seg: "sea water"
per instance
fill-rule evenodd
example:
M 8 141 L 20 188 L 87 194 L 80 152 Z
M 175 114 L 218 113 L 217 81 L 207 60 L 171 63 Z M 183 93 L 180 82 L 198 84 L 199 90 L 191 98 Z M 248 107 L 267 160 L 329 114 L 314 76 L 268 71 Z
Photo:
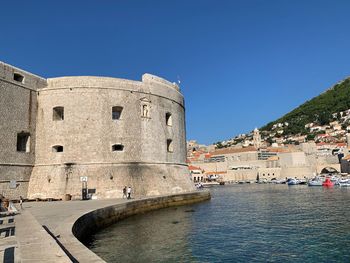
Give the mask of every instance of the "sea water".
M 91 250 L 108 262 L 350 262 L 350 188 L 331 188 L 300 186 L 274 185 L 241 184 L 237 185 L 217 186 L 209 189 L 212 196 L 212 200 L 195 205 L 164 209 L 134 216 L 119 222 L 114 225 L 99 232 L 93 236 L 88 245 Z

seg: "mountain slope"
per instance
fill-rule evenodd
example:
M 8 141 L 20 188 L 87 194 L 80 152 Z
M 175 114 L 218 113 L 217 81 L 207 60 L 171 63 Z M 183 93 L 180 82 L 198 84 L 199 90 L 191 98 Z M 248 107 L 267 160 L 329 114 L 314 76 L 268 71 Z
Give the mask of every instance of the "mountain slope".
M 327 124 L 335 118 L 331 116 L 334 113 L 338 113 L 345 110 L 350 109 L 350 78 L 347 78 L 326 91 L 318 96 L 306 102 L 282 117 L 274 121 L 269 123 L 261 128 L 261 130 L 270 131 L 274 124 L 287 122 L 289 125 L 284 130 L 284 135 L 288 135 L 301 133 L 302 134 L 306 134 L 307 132 L 304 127 L 308 123 L 315 122 L 321 125 Z M 335 117 L 339 118 L 340 116 Z

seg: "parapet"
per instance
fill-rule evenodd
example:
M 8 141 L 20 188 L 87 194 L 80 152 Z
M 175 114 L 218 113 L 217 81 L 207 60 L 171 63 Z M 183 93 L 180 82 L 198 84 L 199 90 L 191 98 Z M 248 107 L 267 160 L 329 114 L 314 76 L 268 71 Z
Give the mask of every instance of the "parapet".
M 142 82 L 145 83 L 155 83 L 165 85 L 178 91 L 180 91 L 179 86 L 175 83 L 176 82 L 172 83 L 164 79 L 157 76 L 151 74 L 145 73 L 146 74 L 142 75 Z
M 136 92 L 155 95 L 175 101 L 183 106 L 184 102 L 183 97 L 177 85 L 159 77 L 149 74 L 144 74 L 142 77 L 142 81 L 138 81 L 111 77 L 91 76 L 70 76 L 47 79 L 47 86 L 42 89 L 42 91 L 62 90 L 83 89 L 106 89 L 126 91 Z
M 46 79 L 13 66 L 0 61 L 0 79 L 7 82 L 26 88 L 34 90 L 44 87 L 47 85 Z

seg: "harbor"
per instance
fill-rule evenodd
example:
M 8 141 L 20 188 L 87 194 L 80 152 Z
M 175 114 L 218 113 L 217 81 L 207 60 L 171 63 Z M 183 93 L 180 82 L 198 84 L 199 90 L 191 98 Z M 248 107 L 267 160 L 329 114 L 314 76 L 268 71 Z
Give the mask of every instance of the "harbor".
M 212 196 L 211 201 L 183 207 L 165 209 L 126 219 L 97 233 L 89 243 L 89 248 L 108 262 L 146 262 L 195 262 L 224 262 L 256 262 L 348 262 L 350 258 L 349 248 L 350 244 L 348 231 L 350 212 L 347 208 L 350 197 L 350 189 L 338 187 L 329 188 L 325 187 L 309 187 L 305 185 L 288 186 L 284 184 L 232 184 L 223 186 L 213 186 L 209 188 Z

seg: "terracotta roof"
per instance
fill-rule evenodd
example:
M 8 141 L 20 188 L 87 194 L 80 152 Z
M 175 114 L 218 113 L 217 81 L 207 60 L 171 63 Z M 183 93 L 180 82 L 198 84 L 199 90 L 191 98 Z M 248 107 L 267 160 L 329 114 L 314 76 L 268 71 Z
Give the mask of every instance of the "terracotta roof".
M 194 166 L 190 165 L 188 166 L 189 170 L 193 171 L 191 170 L 201 170 L 201 168 L 199 167 Z
M 295 147 L 268 147 L 267 150 L 269 152 L 281 153 L 288 152 L 292 152 L 296 151 Z
M 272 156 L 268 158 L 267 161 L 275 161 L 279 160 L 279 157 L 277 156 Z
M 228 172 L 226 171 L 216 171 L 218 172 L 214 171 L 208 171 L 210 172 L 205 172 L 205 174 L 225 174 Z
M 241 148 L 228 148 L 218 149 L 213 152 L 209 153 L 212 155 L 219 155 L 235 153 L 248 152 L 253 152 L 258 150 L 254 147 L 250 146 L 251 147 Z
M 206 159 L 208 159 L 212 156 L 211 155 L 210 153 L 206 153 L 205 156 Z

